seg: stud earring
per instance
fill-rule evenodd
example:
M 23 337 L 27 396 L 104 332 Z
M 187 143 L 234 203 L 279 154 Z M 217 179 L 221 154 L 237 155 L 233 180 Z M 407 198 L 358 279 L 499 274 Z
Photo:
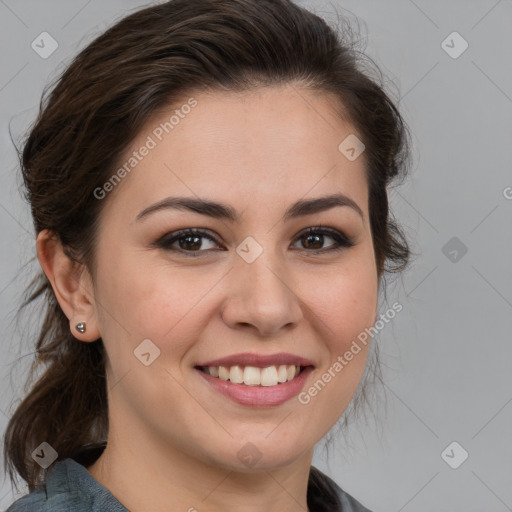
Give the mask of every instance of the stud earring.
M 85 333 L 86 329 L 86 325 L 85 322 L 81 322 L 77 324 L 76 323 L 75 328 L 81 333 Z

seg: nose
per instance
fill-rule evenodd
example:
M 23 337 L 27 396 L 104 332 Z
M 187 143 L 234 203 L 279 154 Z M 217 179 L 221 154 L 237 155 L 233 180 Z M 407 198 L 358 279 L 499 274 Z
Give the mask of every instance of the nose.
M 229 281 L 226 287 L 227 296 L 223 304 L 222 315 L 224 322 L 232 329 L 247 329 L 255 331 L 262 337 L 277 336 L 281 330 L 294 328 L 303 317 L 303 312 L 300 299 L 297 294 L 298 283 L 294 283 L 291 273 L 286 271 L 278 262 L 276 257 L 269 257 L 265 251 L 254 261 L 250 264 L 238 257 L 235 263 L 235 268 L 226 276 Z

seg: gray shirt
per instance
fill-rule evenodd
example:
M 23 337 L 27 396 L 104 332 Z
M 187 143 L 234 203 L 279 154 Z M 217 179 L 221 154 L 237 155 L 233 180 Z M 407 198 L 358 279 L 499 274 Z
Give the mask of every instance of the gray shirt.
M 113 496 L 110 491 L 99 483 L 88 471 L 86 467 L 70 458 L 56 462 L 48 471 L 45 483 L 28 494 L 15 501 L 5 512 L 128 512 L 127 508 Z M 307 501 L 310 512 L 371 512 L 356 500 L 346 493 L 331 479 L 315 467 L 311 466 L 307 495 Z

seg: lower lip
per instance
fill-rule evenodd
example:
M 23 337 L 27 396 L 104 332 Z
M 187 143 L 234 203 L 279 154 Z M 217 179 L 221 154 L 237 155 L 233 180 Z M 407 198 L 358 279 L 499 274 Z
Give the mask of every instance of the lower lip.
M 299 394 L 309 374 L 313 371 L 313 367 L 309 366 L 304 369 L 299 375 L 290 381 L 272 386 L 250 386 L 242 384 L 233 383 L 210 375 L 198 369 L 195 370 L 216 390 L 239 404 L 251 406 L 274 406 L 279 405 Z

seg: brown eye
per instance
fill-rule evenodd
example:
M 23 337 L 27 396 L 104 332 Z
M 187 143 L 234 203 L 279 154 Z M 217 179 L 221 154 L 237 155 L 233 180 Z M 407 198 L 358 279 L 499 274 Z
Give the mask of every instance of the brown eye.
M 204 249 L 205 240 L 213 243 L 218 246 L 217 240 L 204 231 L 193 229 L 188 229 L 166 234 L 154 243 L 155 246 L 166 250 L 181 252 L 188 256 L 197 256 L 197 253 L 209 252 L 211 248 Z M 177 241 L 178 247 L 174 247 Z
M 351 247 L 355 245 L 353 241 L 338 231 L 328 228 L 308 228 L 308 230 L 300 234 L 297 240 L 301 242 L 304 249 L 307 249 L 314 252 L 327 252 L 333 250 L 337 250 Z M 330 244 L 327 248 L 323 248 L 326 238 L 329 239 L 334 240 L 334 244 Z
M 209 253 L 214 250 L 223 250 L 225 249 L 204 248 L 205 240 L 210 242 L 219 247 L 220 243 L 212 236 L 205 231 L 194 229 L 187 229 L 176 232 L 168 233 L 155 242 L 153 245 L 159 248 L 180 253 L 186 256 L 199 256 L 203 253 Z M 322 253 L 349 248 L 355 245 L 352 239 L 348 238 L 342 233 L 330 228 L 314 227 L 303 232 L 295 239 L 303 245 L 299 248 L 315 254 Z M 324 247 L 326 240 L 330 239 L 335 242 Z

